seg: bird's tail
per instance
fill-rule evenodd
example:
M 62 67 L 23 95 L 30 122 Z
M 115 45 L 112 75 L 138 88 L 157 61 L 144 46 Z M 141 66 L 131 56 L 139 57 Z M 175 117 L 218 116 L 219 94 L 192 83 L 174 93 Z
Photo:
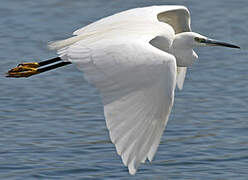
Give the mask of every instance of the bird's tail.
M 83 38 L 82 36 L 75 36 L 64 40 L 60 40 L 48 43 L 48 45 L 49 49 L 53 50 L 57 50 L 71 45 L 75 43 L 76 42 L 77 42 Z

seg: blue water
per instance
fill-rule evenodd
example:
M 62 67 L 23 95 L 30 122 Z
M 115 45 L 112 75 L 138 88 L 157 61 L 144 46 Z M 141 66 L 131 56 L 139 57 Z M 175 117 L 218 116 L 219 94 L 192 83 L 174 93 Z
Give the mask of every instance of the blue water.
M 26 0 L 0 0 L 0 70 L 1 74 L 0 111 L 0 179 L 141 179 L 198 179 L 239 180 L 248 178 L 248 72 L 248 27 L 248 0 L 211 0 L 207 1 L 191 0 L 102 0 L 74 1 L 64 0 L 44 0 L 40 1 Z M 130 8 L 151 5 L 155 4 L 178 4 L 185 5 L 190 9 L 192 17 L 192 29 L 209 37 L 239 44 L 244 50 L 208 47 L 198 50 L 199 61 L 192 66 L 188 72 L 184 88 L 181 92 L 177 91 L 173 110 L 154 161 L 140 166 L 137 176 L 130 176 L 116 153 L 114 146 L 110 141 L 105 123 L 101 101 L 97 90 L 86 82 L 83 78 L 83 74 L 72 65 L 26 79 L 6 79 L 3 74 L 10 68 L 23 61 L 40 60 L 54 57 L 55 53 L 50 51 L 46 48 L 47 42 L 69 37 L 73 31 L 100 18 Z

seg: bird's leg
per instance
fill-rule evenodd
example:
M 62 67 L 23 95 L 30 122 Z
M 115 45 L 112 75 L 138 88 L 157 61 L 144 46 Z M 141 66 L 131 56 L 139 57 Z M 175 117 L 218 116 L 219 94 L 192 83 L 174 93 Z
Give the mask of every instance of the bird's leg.
M 37 69 L 38 73 L 42 73 L 47 71 L 61 67 L 72 63 L 70 62 L 61 62 L 53 65 L 38 69 L 38 71 Z
M 62 62 L 49 66 L 43 68 L 39 68 L 39 67 L 47 65 L 55 62 L 63 60 L 59 57 L 56 58 L 51 59 L 44 61 L 39 62 L 23 63 L 19 64 L 17 67 L 13 68 L 6 73 L 6 77 L 18 78 L 23 77 L 28 77 L 37 74 L 60 67 L 64 66 L 68 64 L 72 64 L 69 62 Z

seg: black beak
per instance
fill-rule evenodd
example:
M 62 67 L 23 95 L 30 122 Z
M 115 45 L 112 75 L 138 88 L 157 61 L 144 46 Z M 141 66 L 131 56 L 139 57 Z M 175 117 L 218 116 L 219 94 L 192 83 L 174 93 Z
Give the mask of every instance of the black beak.
M 240 49 L 240 47 L 235 45 L 223 42 L 218 41 L 216 40 L 210 39 L 207 39 L 201 43 L 204 43 L 210 46 L 220 46 L 232 48 L 236 48 Z

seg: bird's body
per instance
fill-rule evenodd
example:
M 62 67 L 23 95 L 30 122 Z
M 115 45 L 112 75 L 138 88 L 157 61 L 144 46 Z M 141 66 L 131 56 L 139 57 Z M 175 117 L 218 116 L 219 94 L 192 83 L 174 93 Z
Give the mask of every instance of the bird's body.
M 75 37 L 51 43 L 49 47 L 56 50 L 60 56 L 59 60 L 76 64 L 84 73 L 84 77 L 92 84 L 98 88 L 102 98 L 107 127 L 109 129 L 111 141 L 115 144 L 118 153 L 121 157 L 124 164 L 128 166 L 130 174 L 135 174 L 139 164 L 147 159 L 151 161 L 156 153 L 162 134 L 167 123 L 170 112 L 173 105 L 176 83 L 181 90 L 183 84 L 187 67 L 193 64 L 198 57 L 192 49 L 200 46 L 215 45 L 233 47 L 237 48 L 237 46 L 232 45 L 211 40 L 199 34 L 191 32 L 190 23 L 190 17 L 188 9 L 182 6 L 151 6 L 153 7 L 137 8 L 122 12 L 102 19 L 74 32 Z M 13 78 L 16 72 L 9 71 L 9 76 Z M 28 68 L 28 65 L 24 65 L 23 68 Z
M 84 73 L 85 78 L 99 89 L 101 94 L 104 106 L 104 113 L 112 142 L 115 144 L 118 153 L 122 158 L 124 164 L 128 166 L 130 174 L 134 174 L 140 162 L 145 162 L 146 159 L 152 160 L 157 148 L 173 104 L 174 96 L 174 91 L 176 84 L 176 58 L 171 54 L 173 41 L 175 37 L 175 31 L 169 24 L 161 22 L 157 19 L 157 14 L 169 6 L 163 8 L 154 6 L 155 7 L 141 8 L 135 9 L 123 12 L 103 19 L 74 32 L 75 36 L 69 39 L 56 42 L 49 46 L 53 49 L 58 49 L 59 56 L 65 61 L 69 61 L 76 64 Z M 160 45 L 163 51 L 155 48 Z M 154 12 L 154 17 L 151 17 Z M 178 7 L 173 8 L 178 9 Z

